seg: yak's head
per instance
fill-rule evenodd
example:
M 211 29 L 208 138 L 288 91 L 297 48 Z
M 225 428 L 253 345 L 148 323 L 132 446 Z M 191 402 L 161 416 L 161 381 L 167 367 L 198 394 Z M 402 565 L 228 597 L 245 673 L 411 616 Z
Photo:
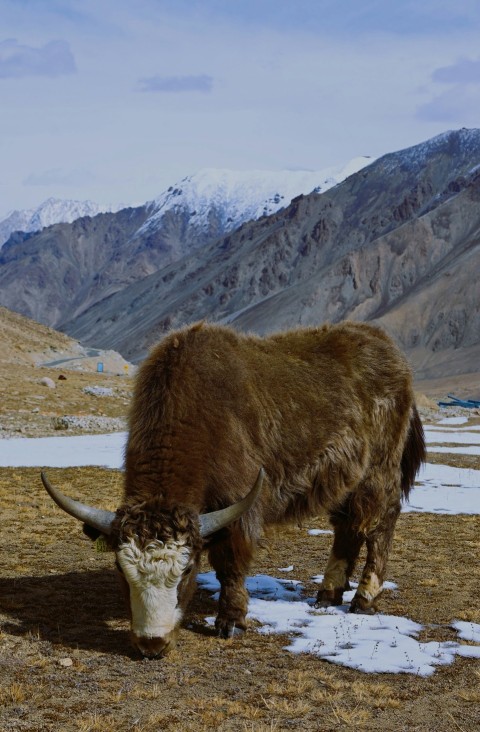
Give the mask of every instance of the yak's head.
M 166 654 L 174 647 L 182 617 L 195 586 L 195 577 L 202 549 L 207 538 L 232 523 L 250 508 L 261 489 L 264 474 L 261 468 L 255 486 L 243 500 L 220 510 L 201 515 L 187 507 L 167 507 L 155 499 L 131 506 L 127 505 L 113 512 L 93 508 L 68 497 L 52 486 L 44 473 L 41 474 L 43 484 L 49 494 L 62 509 L 84 523 L 88 536 L 105 535 L 116 556 L 116 564 L 130 610 L 133 643 L 143 655 L 150 657 Z

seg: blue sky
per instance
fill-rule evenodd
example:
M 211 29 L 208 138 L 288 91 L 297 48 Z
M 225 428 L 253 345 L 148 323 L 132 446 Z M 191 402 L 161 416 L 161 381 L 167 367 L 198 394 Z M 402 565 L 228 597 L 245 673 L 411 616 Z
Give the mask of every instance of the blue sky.
M 320 169 L 362 155 L 375 156 L 415 144 L 448 129 L 480 126 L 480 9 L 478 0 L 395 0 L 185 0 L 0 0 L 0 216 L 12 209 L 35 206 L 48 197 L 89 199 L 102 203 L 137 204 L 151 199 L 184 176 L 205 167 L 241 169 Z

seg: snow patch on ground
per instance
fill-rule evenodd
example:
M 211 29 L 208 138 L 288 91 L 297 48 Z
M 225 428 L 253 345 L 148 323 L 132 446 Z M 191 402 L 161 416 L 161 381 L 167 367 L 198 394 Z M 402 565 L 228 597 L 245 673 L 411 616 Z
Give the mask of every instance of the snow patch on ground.
M 472 622 L 462 621 L 452 621 L 452 627 L 457 630 L 458 634 L 461 639 L 477 643 L 480 643 L 480 625 Z
M 313 607 L 313 600 L 303 600 L 302 595 L 302 586 L 298 581 L 273 578 L 265 574 L 247 578 L 246 584 L 250 597 L 248 618 L 261 624 L 255 629 L 262 634 L 283 634 L 291 636 L 290 644 L 285 649 L 293 653 L 309 653 L 330 662 L 365 672 L 376 673 L 408 673 L 426 677 L 433 674 L 437 666 L 451 664 L 457 655 L 480 659 L 480 646 L 463 645 L 457 642 L 418 642 L 417 637 L 422 629 L 421 625 L 407 618 L 399 616 L 349 614 L 347 604 L 335 608 L 317 609 Z M 474 641 L 480 639 L 480 625 L 455 621 L 452 625 L 459 633 L 459 637 Z M 197 580 L 201 588 L 213 593 L 213 599 L 219 599 L 219 584 L 213 571 L 198 575 Z M 344 594 L 344 601 L 348 604 L 355 590 Z M 392 583 L 386 583 L 384 588 L 396 588 Z M 206 618 L 208 624 L 214 624 L 214 618 Z M 314 581 L 322 581 L 319 574 Z
M 468 418 L 463 416 L 457 416 L 455 417 L 447 417 L 441 420 L 436 423 L 438 425 L 456 425 L 463 424 L 467 422 L 468 422 Z
M 308 535 L 314 536 L 323 535 L 329 535 L 333 534 L 333 531 L 331 530 L 314 529 L 310 529 L 307 531 Z

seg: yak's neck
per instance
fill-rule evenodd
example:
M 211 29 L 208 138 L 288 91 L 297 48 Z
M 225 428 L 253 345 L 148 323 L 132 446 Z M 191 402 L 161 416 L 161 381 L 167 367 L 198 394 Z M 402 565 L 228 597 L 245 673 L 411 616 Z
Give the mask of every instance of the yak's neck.
M 205 456 L 208 452 L 199 448 L 199 434 L 194 440 L 186 435 L 180 435 L 175 431 L 163 431 L 150 434 L 147 440 L 138 441 L 135 435 L 130 435 L 127 445 L 125 465 L 125 500 L 129 502 L 147 500 L 164 497 L 169 504 L 186 505 L 201 512 L 205 507 L 207 486 L 209 482 L 208 467 L 205 463 Z

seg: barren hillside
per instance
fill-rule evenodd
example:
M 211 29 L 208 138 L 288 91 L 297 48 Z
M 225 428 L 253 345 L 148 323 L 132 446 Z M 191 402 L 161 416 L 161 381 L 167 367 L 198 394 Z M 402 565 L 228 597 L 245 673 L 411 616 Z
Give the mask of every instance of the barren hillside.
M 0 307 L 1 354 L 0 359 L 0 438 L 15 436 L 41 436 L 55 434 L 80 434 L 86 432 L 110 432 L 125 428 L 125 418 L 131 393 L 131 378 L 134 368 L 117 353 L 84 348 L 74 340 L 54 330 Z M 103 365 L 104 372 L 96 372 L 99 362 Z

